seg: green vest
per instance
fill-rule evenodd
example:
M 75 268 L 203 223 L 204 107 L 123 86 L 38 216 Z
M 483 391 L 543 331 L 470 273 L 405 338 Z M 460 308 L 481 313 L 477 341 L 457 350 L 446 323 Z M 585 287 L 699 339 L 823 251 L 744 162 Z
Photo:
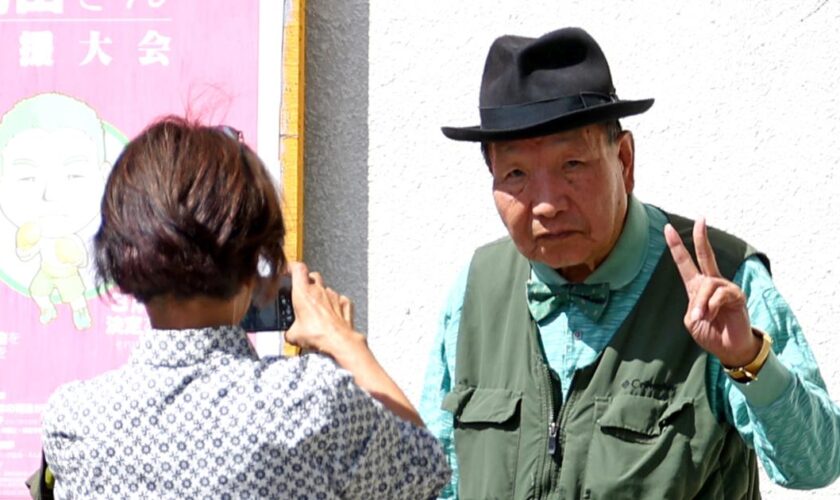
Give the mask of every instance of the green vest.
M 453 390 L 445 397 L 442 407 L 454 414 L 455 446 L 459 469 L 459 498 L 464 499 L 513 499 L 536 498 L 583 499 L 672 499 L 705 498 L 745 499 L 760 498 L 755 453 L 746 446 L 734 428 L 719 421 L 710 409 L 705 382 L 707 355 L 692 339 L 682 323 L 687 307 L 687 294 L 669 252 L 665 251 L 638 302 L 594 364 L 575 372 L 567 401 L 561 402 L 560 385 L 545 362 L 535 325 L 528 311 L 525 290 L 531 267 L 507 237 L 477 250 L 471 262 L 460 325 Z M 708 233 L 723 277 L 732 278 L 743 260 L 757 252 L 739 239 L 711 228 Z M 667 215 L 693 254 L 692 221 L 673 215 Z

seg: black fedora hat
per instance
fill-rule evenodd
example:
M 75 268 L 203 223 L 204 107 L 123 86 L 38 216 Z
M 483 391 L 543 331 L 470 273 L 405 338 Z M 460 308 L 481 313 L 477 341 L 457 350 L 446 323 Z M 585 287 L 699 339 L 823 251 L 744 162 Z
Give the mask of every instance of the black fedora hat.
M 508 35 L 497 38 L 489 50 L 482 78 L 479 102 L 481 125 L 470 127 L 442 127 L 443 134 L 450 139 L 462 141 L 497 141 L 535 137 L 637 114 L 644 112 L 652 106 L 654 99 L 634 100 L 620 100 L 616 95 L 607 61 L 596 41 L 581 28 L 564 28 L 546 34 L 537 39 Z

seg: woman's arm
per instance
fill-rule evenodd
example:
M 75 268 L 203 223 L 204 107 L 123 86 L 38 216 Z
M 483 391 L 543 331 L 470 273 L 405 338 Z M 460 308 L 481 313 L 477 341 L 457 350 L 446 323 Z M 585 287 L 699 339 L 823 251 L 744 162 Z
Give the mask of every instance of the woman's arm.
M 331 356 L 337 364 L 351 373 L 357 385 L 366 391 L 386 408 L 399 417 L 421 427 L 425 425 L 416 410 L 402 391 L 377 361 L 368 347 L 365 336 L 352 329 L 352 304 L 349 299 L 324 286 L 321 276 L 317 273 L 310 273 L 304 263 L 289 263 L 292 280 L 292 301 L 295 313 L 295 321 L 285 335 L 286 341 L 303 348 L 315 350 Z

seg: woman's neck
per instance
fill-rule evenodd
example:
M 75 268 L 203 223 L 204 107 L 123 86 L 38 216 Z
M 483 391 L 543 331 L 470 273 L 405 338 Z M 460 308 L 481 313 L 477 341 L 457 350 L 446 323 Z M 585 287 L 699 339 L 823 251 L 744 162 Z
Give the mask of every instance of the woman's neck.
M 224 299 L 202 296 L 183 298 L 176 298 L 169 296 L 161 296 L 153 298 L 145 305 L 152 327 L 156 329 L 196 329 L 238 324 L 242 319 L 250 303 L 250 290 L 244 287 L 236 295 L 228 299 Z

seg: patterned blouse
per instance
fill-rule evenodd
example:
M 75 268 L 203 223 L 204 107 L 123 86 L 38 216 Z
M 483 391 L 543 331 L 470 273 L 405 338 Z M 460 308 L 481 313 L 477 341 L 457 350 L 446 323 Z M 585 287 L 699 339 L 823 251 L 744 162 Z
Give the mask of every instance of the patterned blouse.
M 51 396 L 44 415 L 43 438 L 46 460 L 56 477 L 55 498 L 287 498 L 291 499 L 380 498 L 434 498 L 451 473 L 437 440 L 428 432 L 394 416 L 354 383 L 351 376 L 327 357 L 313 354 L 292 358 L 258 359 L 242 330 L 236 326 L 196 330 L 154 331 L 144 335 L 125 366 L 90 380 L 65 384 Z

